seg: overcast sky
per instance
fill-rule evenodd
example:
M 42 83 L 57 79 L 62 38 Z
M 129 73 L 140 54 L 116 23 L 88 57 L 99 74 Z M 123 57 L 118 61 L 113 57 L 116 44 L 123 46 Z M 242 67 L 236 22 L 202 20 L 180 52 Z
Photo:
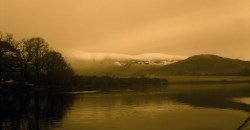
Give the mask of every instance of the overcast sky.
M 164 53 L 176 55 L 184 55 L 188 56 L 196 54 L 210 53 L 228 57 L 245 59 L 250 60 L 250 0 L 0 0 L 0 31 L 12 33 L 17 39 L 38 36 L 42 37 L 55 49 L 64 52 L 71 50 L 78 50 L 88 52 L 121 53 L 131 54 L 150 53 Z

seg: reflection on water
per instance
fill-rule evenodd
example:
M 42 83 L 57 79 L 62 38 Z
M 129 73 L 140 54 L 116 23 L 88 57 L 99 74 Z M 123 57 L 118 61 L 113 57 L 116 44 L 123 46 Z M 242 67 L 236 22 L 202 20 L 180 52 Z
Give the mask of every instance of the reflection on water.
M 27 94 L 9 94 L 1 95 L 0 110 L 0 130 L 80 130 L 85 129 L 92 130 L 135 130 L 139 129 L 148 130 L 229 130 L 245 130 L 250 129 L 249 120 L 250 106 L 249 102 L 250 96 L 250 84 L 228 84 L 226 85 L 179 85 L 164 87 L 156 89 L 139 91 L 121 91 L 99 92 L 83 92 L 52 94 L 54 93 L 38 94 L 31 93 Z
M 61 122 L 60 122 L 67 111 L 72 104 L 73 102 L 73 95 L 68 95 L 66 96 L 58 94 L 37 94 L 31 93 L 25 94 L 19 93 L 17 94 L 2 94 L 0 97 L 1 97 L 0 101 L 0 130 L 48 130 L 53 127 L 60 127 Z

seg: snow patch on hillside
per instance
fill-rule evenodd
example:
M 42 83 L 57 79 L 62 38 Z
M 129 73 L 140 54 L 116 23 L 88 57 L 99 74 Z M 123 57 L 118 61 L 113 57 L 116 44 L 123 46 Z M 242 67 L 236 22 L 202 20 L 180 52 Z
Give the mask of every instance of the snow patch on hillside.
M 144 53 L 146 54 L 142 54 L 133 56 L 135 59 L 147 61 L 163 60 L 182 60 L 188 58 L 185 56 L 177 56 L 165 54 L 159 53 Z
M 177 56 L 165 54 L 159 53 L 148 53 L 137 55 L 120 54 L 118 53 L 94 53 L 86 52 L 76 51 L 72 51 L 68 53 L 68 55 L 69 57 L 75 59 L 87 61 L 100 61 L 107 60 L 122 61 L 131 60 L 148 61 L 156 61 L 173 60 L 183 60 L 187 58 L 187 56 Z

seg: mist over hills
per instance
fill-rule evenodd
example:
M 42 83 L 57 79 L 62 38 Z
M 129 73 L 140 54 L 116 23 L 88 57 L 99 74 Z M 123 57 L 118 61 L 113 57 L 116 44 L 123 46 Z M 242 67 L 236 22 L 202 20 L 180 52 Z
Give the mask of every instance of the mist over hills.
M 131 55 L 111 53 L 94 53 L 78 52 L 74 52 L 71 56 L 69 61 L 72 66 L 77 74 L 84 75 L 94 75 L 99 76 L 103 75 L 116 76 L 138 76 L 142 75 L 149 76 L 179 75 L 249 75 L 250 71 L 250 61 L 245 61 L 237 59 L 233 59 L 207 54 L 197 55 L 189 57 L 181 56 L 177 56 L 158 53 L 149 53 L 138 55 Z
M 96 76 L 105 75 L 126 76 L 137 76 L 141 75 L 148 70 L 160 68 L 165 65 L 171 64 L 185 59 L 188 57 L 184 56 L 177 56 L 158 53 L 148 53 L 137 55 L 120 54 L 114 53 L 91 53 L 85 52 L 73 51 L 67 55 L 70 63 L 76 72 L 77 74 L 84 75 L 98 75 Z
M 102 61 L 106 60 L 117 61 L 136 60 L 141 61 L 164 61 L 162 60 L 168 61 L 172 61 L 170 60 L 177 61 L 182 60 L 188 58 L 187 56 L 179 56 L 171 55 L 160 53 L 147 53 L 136 55 L 123 54 L 117 53 L 93 53 L 87 52 L 75 51 L 71 51 L 66 55 L 69 56 L 71 58 L 86 61 Z

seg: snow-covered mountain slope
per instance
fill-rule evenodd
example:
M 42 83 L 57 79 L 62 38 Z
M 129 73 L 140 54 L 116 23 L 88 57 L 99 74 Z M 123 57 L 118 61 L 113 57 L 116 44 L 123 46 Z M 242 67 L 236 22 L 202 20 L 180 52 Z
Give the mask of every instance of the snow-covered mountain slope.
M 112 61 L 117 65 L 119 65 L 119 63 L 121 63 L 120 66 L 121 65 L 127 62 L 131 63 L 144 64 L 163 65 L 165 65 L 173 63 L 178 61 L 183 60 L 187 58 L 186 56 L 177 56 L 159 53 L 148 53 L 137 55 L 120 54 L 116 53 L 94 53 L 75 51 L 71 51 L 68 55 L 69 58 L 74 60 L 89 61 L 101 62 L 106 61 Z
M 177 56 L 165 54 L 159 53 L 144 53 L 146 54 L 134 55 L 133 57 L 138 60 L 150 61 L 154 61 L 167 60 L 173 60 L 177 61 L 182 60 L 188 58 L 185 56 Z
M 127 76 L 137 76 L 143 74 L 148 70 L 157 68 L 183 60 L 187 58 L 188 57 L 182 56 L 176 56 L 158 53 L 148 53 L 137 55 L 120 54 L 116 53 L 93 53 L 76 51 L 72 51 L 66 55 L 66 57 L 73 68 L 76 72 L 77 74 L 84 75 L 106 75 Z

